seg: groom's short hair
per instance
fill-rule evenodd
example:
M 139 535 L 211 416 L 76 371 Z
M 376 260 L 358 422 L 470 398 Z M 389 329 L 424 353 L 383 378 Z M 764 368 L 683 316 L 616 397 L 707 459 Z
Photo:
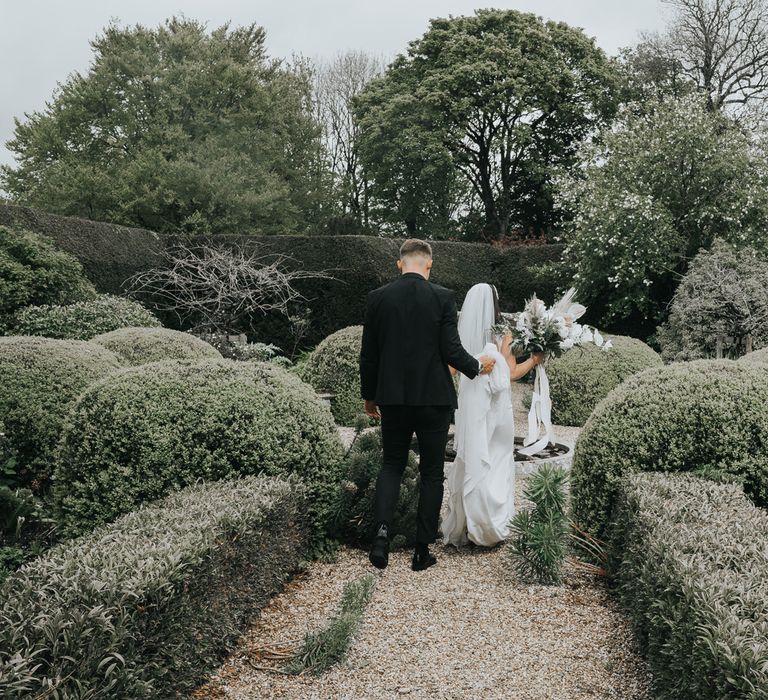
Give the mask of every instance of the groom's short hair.
M 420 239 L 408 239 L 400 246 L 400 259 L 403 260 L 408 257 L 415 256 L 420 256 L 428 259 L 432 259 L 432 249 L 429 243 Z

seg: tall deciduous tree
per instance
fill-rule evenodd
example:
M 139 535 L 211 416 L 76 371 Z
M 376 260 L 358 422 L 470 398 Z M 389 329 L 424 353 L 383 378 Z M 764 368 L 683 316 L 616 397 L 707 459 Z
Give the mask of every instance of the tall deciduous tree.
M 336 209 L 328 223 L 335 229 L 350 225 L 355 232 L 368 228 L 370 221 L 370 207 L 369 182 L 360 161 L 359 148 L 359 127 L 353 116 L 352 109 L 353 101 L 371 80 L 384 72 L 385 62 L 381 57 L 357 50 L 350 50 L 336 55 L 332 59 L 318 62 L 314 68 L 314 91 L 318 119 L 322 129 L 322 138 L 327 166 L 332 182 L 332 200 Z
M 59 213 L 141 226 L 164 232 L 209 231 L 296 232 L 310 224 L 323 189 L 318 186 L 319 129 L 312 115 L 311 76 L 301 65 L 292 67 L 266 57 L 264 46 L 265 31 L 255 25 L 233 28 L 226 25 L 209 32 L 197 21 L 173 18 L 157 28 L 110 26 L 92 42 L 94 57 L 86 75 L 75 74 L 62 84 L 44 110 L 19 121 L 9 147 L 16 155 L 19 166 L 2 170 L 2 183 L 15 200 Z
M 764 101 L 768 94 L 768 3 L 764 0 L 663 0 L 674 11 L 669 26 L 664 33 L 647 36 L 634 52 L 637 58 L 644 59 L 636 67 L 640 68 L 640 76 L 654 65 L 657 78 L 660 70 L 666 75 L 667 86 L 671 80 L 678 86 L 689 82 L 706 96 L 707 105 L 710 110 L 729 108 L 739 110 L 755 101 Z
M 357 100 L 356 111 L 361 127 L 361 156 L 374 182 L 375 192 L 409 233 L 434 233 L 461 224 L 467 236 L 490 240 L 506 236 L 518 229 L 540 231 L 557 222 L 558 214 L 552 205 L 552 175 L 555 169 L 572 166 L 580 143 L 614 114 L 617 79 L 612 63 L 581 30 L 516 11 L 480 10 L 473 16 L 432 20 L 430 29 L 393 62 L 383 77 L 372 81 Z

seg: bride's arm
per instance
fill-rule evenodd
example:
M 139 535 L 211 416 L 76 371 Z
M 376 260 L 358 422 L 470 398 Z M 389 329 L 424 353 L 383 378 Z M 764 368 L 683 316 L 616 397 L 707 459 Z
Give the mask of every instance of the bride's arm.
M 512 338 L 511 334 L 506 334 L 503 339 L 500 350 L 501 354 L 506 358 L 509 368 L 511 381 L 516 381 L 524 377 L 533 368 L 544 361 L 544 353 L 534 353 L 524 362 L 518 363 L 515 356 L 510 349 Z

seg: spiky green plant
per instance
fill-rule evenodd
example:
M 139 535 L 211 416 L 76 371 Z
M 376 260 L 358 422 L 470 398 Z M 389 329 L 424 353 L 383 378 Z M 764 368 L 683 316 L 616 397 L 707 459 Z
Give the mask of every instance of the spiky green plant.
M 511 532 L 513 536 L 509 546 L 509 551 L 518 572 L 522 578 L 546 585 L 556 585 L 562 582 L 562 566 L 566 551 L 566 536 L 568 532 L 568 523 L 565 511 L 566 505 L 566 486 L 569 474 L 563 469 L 551 464 L 544 464 L 530 479 L 525 490 L 525 497 L 533 503 L 532 508 L 519 511 L 510 523 Z
M 315 632 L 308 632 L 300 649 L 285 670 L 290 673 L 300 674 L 305 672 L 322 673 L 343 660 L 361 621 L 364 612 L 372 593 L 375 581 L 372 575 L 368 574 L 345 585 L 339 610 L 326 626 Z

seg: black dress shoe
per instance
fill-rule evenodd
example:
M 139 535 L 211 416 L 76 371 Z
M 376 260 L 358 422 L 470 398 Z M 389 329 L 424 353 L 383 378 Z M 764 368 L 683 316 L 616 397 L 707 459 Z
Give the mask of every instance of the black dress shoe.
M 426 569 L 433 565 L 437 562 L 436 558 L 427 548 L 426 552 L 415 552 L 413 558 L 411 567 L 413 571 L 421 571 Z
M 377 568 L 384 569 L 388 566 L 389 552 L 389 540 L 388 531 L 385 524 L 380 525 L 376 535 L 374 538 L 369 555 L 369 561 Z

